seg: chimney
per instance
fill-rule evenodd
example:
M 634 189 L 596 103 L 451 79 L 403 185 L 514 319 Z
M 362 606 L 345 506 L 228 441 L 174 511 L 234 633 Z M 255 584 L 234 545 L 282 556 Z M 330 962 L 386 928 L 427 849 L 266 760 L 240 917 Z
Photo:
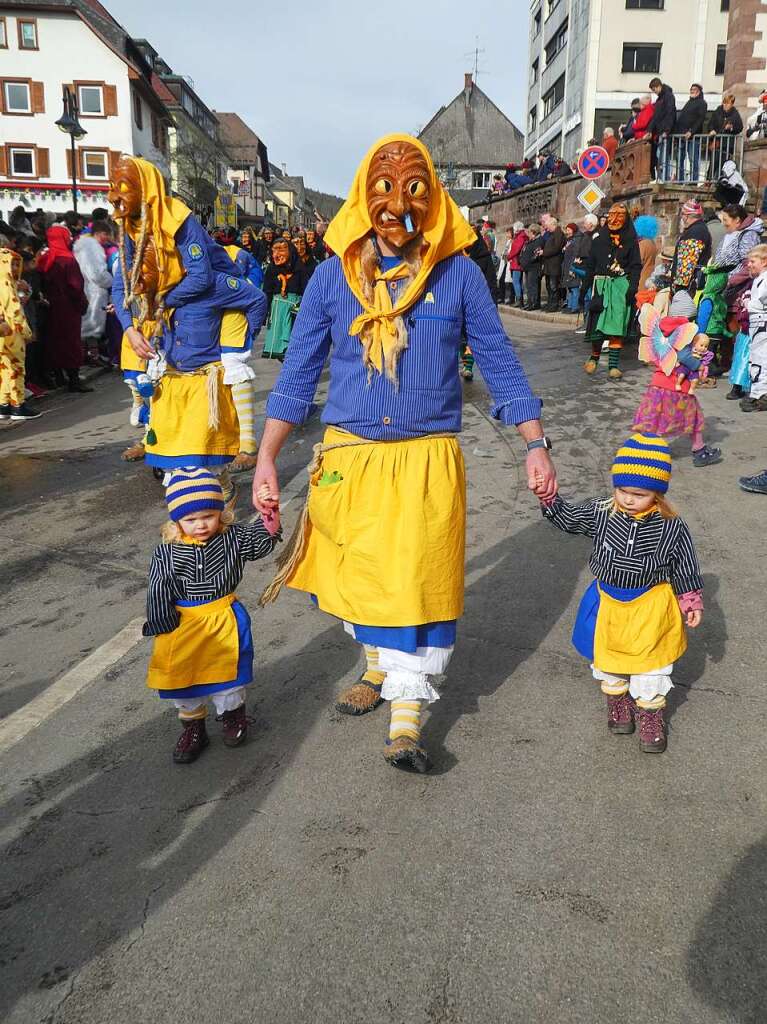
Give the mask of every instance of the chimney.
M 473 83 L 473 78 L 472 71 L 464 74 L 465 81 L 464 86 L 464 90 L 468 92 L 472 89 Z
M 287 175 L 287 168 L 286 163 L 282 162 L 281 167 L 282 175 L 285 176 Z

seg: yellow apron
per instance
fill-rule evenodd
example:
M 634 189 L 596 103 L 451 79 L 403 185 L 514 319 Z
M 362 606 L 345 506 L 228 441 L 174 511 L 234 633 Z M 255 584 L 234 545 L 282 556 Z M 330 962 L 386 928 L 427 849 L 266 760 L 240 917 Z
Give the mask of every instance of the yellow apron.
M 223 367 L 219 362 L 202 368 L 200 372 L 184 373 L 167 369 L 153 395 L 151 404 L 150 427 L 156 439 L 153 443 L 146 441 L 147 456 L 178 457 L 190 455 L 213 455 L 236 456 L 239 451 L 239 424 L 230 389 L 223 384 Z M 217 366 L 217 384 L 218 427 L 209 426 L 210 413 L 208 368 L 212 365 Z
M 364 443 L 323 453 L 321 470 L 310 481 L 307 536 L 303 557 L 286 585 L 316 595 L 320 609 L 353 623 L 381 626 L 406 626 L 456 619 L 463 613 L 466 500 L 465 471 L 462 453 L 455 437 L 426 437 L 403 441 Z M 363 440 L 331 426 L 325 433 L 324 444 Z M 335 473 L 337 482 L 319 485 Z
M 207 685 L 237 680 L 239 653 L 239 637 L 236 618 L 231 606 L 237 598 L 233 593 L 226 597 L 204 604 L 190 607 L 176 606 L 180 616 L 180 625 L 170 633 L 156 636 L 147 674 L 147 687 L 159 690 L 178 690 L 194 685 Z
M 138 357 L 129 343 L 123 334 L 121 346 L 120 363 L 120 368 L 124 371 L 131 371 L 146 372 L 147 361 Z
M 610 596 L 599 587 L 600 601 L 594 637 L 594 666 L 601 671 L 619 675 L 632 675 L 649 674 L 658 669 L 674 663 L 687 650 L 687 636 L 677 598 L 670 584 L 664 583 L 653 587 L 644 594 L 628 602 L 622 602 Z

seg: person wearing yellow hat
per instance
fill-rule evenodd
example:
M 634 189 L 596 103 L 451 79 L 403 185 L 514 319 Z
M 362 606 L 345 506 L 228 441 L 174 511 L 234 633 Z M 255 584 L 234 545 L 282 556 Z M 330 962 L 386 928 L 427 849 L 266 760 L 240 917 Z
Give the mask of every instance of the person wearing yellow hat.
M 366 648 L 367 672 L 338 698 L 337 709 L 351 715 L 365 714 L 387 699 L 393 708 L 385 759 L 395 767 L 423 773 L 430 764 L 420 733 L 421 707 L 439 698 L 431 679 L 446 670 L 455 642 L 457 621 L 463 612 L 466 497 L 463 458 L 455 435 L 460 431 L 462 394 L 457 357 L 463 331 L 493 397 L 492 415 L 503 424 L 516 426 L 528 446 L 528 482 L 540 498 L 553 497 L 556 477 L 540 421 L 541 401 L 533 394 L 504 329 L 482 272 L 465 254 L 477 237 L 439 181 L 428 149 L 412 136 L 395 133 L 375 142 L 361 163 L 345 204 L 329 226 L 324 240 L 336 256 L 323 262 L 312 275 L 298 314 L 283 368 L 270 396 L 254 481 L 254 503 L 259 512 L 279 507 L 276 459 L 292 428 L 308 419 L 322 368 L 330 360 L 329 394 L 322 418 L 328 428 L 311 464 L 307 504 L 273 581 L 261 601 L 273 600 L 283 584 L 312 595 L 321 609 L 344 621 L 346 630 Z M 258 497 L 263 486 L 271 497 Z
M 666 499 L 671 476 L 672 460 L 668 442 L 654 434 L 634 433 L 617 451 L 612 466 L 613 494 L 573 505 L 559 496 L 541 506 L 544 517 L 562 532 L 590 536 L 595 540 L 589 566 L 595 577 L 580 603 L 572 638 L 576 650 L 590 661 L 593 675 L 607 698 L 609 732 L 619 735 L 633 733 L 638 715 L 641 751 L 658 754 L 667 748 L 663 714 L 674 665 L 687 648 L 685 625 L 695 629 L 701 622 L 703 581 L 690 530 Z

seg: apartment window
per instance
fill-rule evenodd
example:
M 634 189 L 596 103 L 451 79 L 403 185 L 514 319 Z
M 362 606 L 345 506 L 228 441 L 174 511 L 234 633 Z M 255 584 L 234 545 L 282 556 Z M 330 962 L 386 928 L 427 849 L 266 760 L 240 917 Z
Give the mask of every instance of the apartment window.
M 20 49 L 29 50 L 38 50 L 37 27 L 37 23 L 35 19 L 17 19 L 18 35 L 18 44 Z
M 103 91 L 102 86 L 98 85 L 80 85 L 78 88 L 78 101 L 79 109 L 81 114 L 96 116 L 104 116 Z
M 480 172 L 472 172 L 472 188 L 489 188 L 491 181 L 491 173 L 483 171 Z
M 540 9 L 535 15 L 533 21 L 533 38 L 537 37 L 540 33 L 542 20 L 542 15 Z
M 536 59 L 533 63 L 531 67 L 531 85 L 535 84 L 538 80 L 539 76 L 539 59 Z
M 35 164 L 35 153 L 33 148 L 12 147 L 9 147 L 9 169 L 11 177 L 34 177 L 36 173 Z
M 108 156 L 106 152 L 100 151 L 92 151 L 84 150 L 82 153 L 82 161 L 83 177 L 90 179 L 106 179 L 109 177 L 108 168 Z
M 566 20 L 545 48 L 545 53 L 546 65 L 550 64 L 554 58 L 567 44 L 568 30 L 568 21 Z
M 0 17 L 0 49 L 8 48 L 7 31 L 7 25 L 5 17 Z
M 626 9 L 653 10 L 664 10 L 664 0 L 626 0 Z
M 143 130 L 143 114 L 141 98 L 135 90 L 132 93 L 132 97 L 134 120 L 136 126 L 139 130 Z
M 30 84 L 27 82 L 7 81 L 7 79 L 3 84 L 4 113 L 8 114 L 28 114 L 32 113 Z
M 542 97 L 543 105 L 543 117 L 547 118 L 564 99 L 565 85 L 565 75 L 563 74 L 555 83 L 553 87 Z
M 537 105 L 529 110 L 529 131 L 534 132 L 537 127 L 538 114 Z
M 730 0 L 721 0 L 720 8 L 721 12 L 728 12 L 730 9 Z
M 716 54 L 715 71 L 715 75 L 724 75 L 726 58 L 726 54 L 727 48 L 726 44 L 721 44 L 717 46 Z
M 660 69 L 661 44 L 649 43 L 623 43 L 622 72 L 627 73 L 658 73 Z
M 546 15 L 547 19 L 553 12 L 560 2 L 560 0 L 546 0 Z

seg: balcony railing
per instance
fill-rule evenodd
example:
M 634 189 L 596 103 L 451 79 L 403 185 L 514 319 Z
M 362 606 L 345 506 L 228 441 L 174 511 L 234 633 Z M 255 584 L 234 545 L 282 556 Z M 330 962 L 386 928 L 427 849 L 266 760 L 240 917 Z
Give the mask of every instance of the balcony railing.
M 663 183 L 700 184 L 709 181 L 715 182 L 721 175 L 723 166 L 728 160 L 734 161 L 738 170 L 742 170 L 743 150 L 743 137 L 729 134 L 712 135 L 700 134 L 689 138 L 685 135 L 671 135 L 658 141 L 656 149 L 656 180 Z

